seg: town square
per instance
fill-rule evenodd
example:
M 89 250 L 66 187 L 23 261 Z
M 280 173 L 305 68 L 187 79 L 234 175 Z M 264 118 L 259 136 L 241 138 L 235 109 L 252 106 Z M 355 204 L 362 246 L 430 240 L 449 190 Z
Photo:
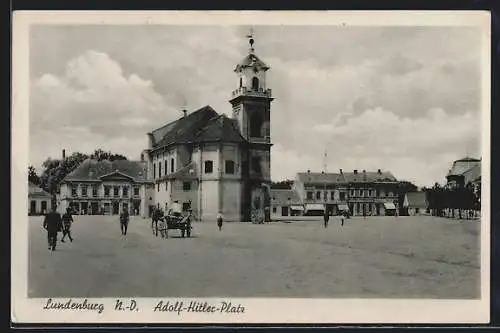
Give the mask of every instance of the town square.
M 481 129 L 481 92 L 479 64 L 483 61 L 479 29 L 435 26 L 422 27 L 378 26 L 166 25 L 39 26 L 31 30 L 30 154 L 25 183 L 28 191 L 25 203 L 28 234 L 27 294 L 30 299 L 49 298 L 202 297 L 329 299 L 381 299 L 484 300 L 484 266 L 485 191 L 489 190 L 488 165 Z

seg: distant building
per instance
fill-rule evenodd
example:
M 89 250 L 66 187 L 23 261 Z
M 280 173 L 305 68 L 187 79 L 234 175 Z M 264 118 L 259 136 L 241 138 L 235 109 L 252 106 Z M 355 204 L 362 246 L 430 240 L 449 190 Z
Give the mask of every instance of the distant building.
M 409 215 L 418 215 L 427 214 L 428 208 L 428 203 L 427 196 L 426 192 L 419 191 L 417 192 L 410 192 L 406 193 L 403 204 L 403 206 L 407 211 Z
M 49 193 L 45 191 L 38 186 L 28 181 L 28 215 L 39 215 L 47 213 L 51 207 L 51 201 L 53 196 Z
M 469 183 L 473 184 L 476 182 L 480 181 L 481 175 L 481 161 L 482 160 L 468 157 L 458 160 L 454 161 L 452 167 L 449 171 L 446 177 L 447 181 L 447 186 L 454 187 L 461 187 L 465 186 Z
M 65 212 L 68 207 L 76 214 L 93 214 L 118 215 L 123 209 L 127 209 L 131 215 L 149 216 L 153 202 L 152 194 L 153 190 L 153 183 L 147 180 L 147 163 L 139 161 L 115 160 L 117 161 L 86 159 L 72 172 L 63 179 L 58 197 L 59 212 Z
M 315 173 L 309 171 L 305 173 L 297 173 L 293 187 L 304 204 L 305 211 L 305 215 L 318 215 L 323 214 L 325 207 L 331 215 L 336 215 L 345 210 L 349 210 L 352 215 L 391 215 L 395 213 L 397 208 L 397 187 L 398 183 L 395 177 L 389 172 L 383 172 L 380 170 L 374 172 L 353 170 L 353 172 L 344 172 L 341 169 L 339 173 Z
M 298 216 L 303 215 L 304 207 L 298 195 L 295 190 L 283 189 L 271 189 L 271 217 Z

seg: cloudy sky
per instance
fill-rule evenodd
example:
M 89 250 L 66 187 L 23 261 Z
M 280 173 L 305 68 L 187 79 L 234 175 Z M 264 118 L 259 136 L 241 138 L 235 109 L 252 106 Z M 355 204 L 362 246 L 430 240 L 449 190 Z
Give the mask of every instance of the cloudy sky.
M 271 107 L 272 179 L 278 180 L 292 177 L 301 170 L 322 171 L 324 150 L 328 153 L 328 171 L 388 169 L 399 179 L 411 180 L 420 186 L 442 181 L 453 160 L 469 155 L 480 157 L 480 30 L 473 28 L 451 27 L 413 27 L 255 26 L 256 52 L 272 68 L 268 73 L 268 87 L 272 88 L 275 99 Z M 37 26 L 30 27 L 30 162 L 38 169 L 47 157 L 59 158 L 64 147 L 67 152 L 91 152 L 98 147 L 137 159 L 147 144 L 146 133 L 181 116 L 180 110 L 186 105 L 191 112 L 208 104 L 220 113 L 232 114 L 228 96 L 238 83 L 233 68 L 249 50 L 245 36 L 249 27 L 233 26 Z

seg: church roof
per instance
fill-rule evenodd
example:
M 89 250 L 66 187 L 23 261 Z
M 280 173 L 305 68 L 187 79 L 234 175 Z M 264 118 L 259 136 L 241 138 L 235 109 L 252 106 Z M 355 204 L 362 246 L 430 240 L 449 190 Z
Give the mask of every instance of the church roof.
M 153 149 L 174 144 L 184 143 L 219 142 L 225 142 L 242 143 L 247 141 L 240 134 L 235 118 L 230 120 L 225 114 L 220 115 L 209 106 L 206 106 L 198 110 L 164 126 L 152 132 L 153 138 Z
M 184 166 L 180 169 L 173 173 L 166 175 L 159 179 L 159 181 L 166 180 L 171 180 L 175 179 L 180 180 L 196 180 L 198 175 L 197 174 L 196 162 L 190 162 L 190 163 Z
M 223 114 L 218 116 L 211 119 L 206 126 L 199 131 L 196 135 L 193 141 L 196 142 L 227 142 L 242 143 L 246 141 L 239 132 L 235 119 L 231 119 Z
M 176 143 L 183 143 L 193 141 L 194 135 L 202 128 L 213 118 L 218 116 L 217 112 L 209 106 L 206 106 L 185 116 L 163 126 L 151 132 L 153 139 L 153 148 L 170 145 Z
M 98 161 L 98 160 L 89 158 L 85 160 L 74 170 L 64 178 L 63 182 L 78 181 L 100 181 L 102 176 L 108 175 L 117 172 L 132 178 L 137 182 L 145 181 L 147 177 L 147 163 L 140 161 L 118 160 L 113 161 L 105 160 Z
M 266 71 L 267 70 L 271 68 L 263 62 L 259 57 L 252 53 L 251 53 L 246 56 L 240 62 L 236 67 L 234 71 L 237 72 L 241 71 L 242 69 L 247 68 L 256 67 L 257 69 Z

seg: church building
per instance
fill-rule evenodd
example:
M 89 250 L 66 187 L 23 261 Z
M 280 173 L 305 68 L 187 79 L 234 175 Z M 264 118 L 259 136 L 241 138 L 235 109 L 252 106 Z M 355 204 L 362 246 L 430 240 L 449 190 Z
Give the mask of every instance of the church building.
M 185 210 L 191 209 L 198 220 L 213 220 L 220 211 L 226 221 L 270 220 L 270 152 L 271 148 L 270 127 L 270 109 L 272 98 L 271 90 L 266 86 L 266 75 L 269 68 L 254 52 L 254 38 L 249 38 L 249 52 L 235 68 L 235 88 L 231 93 L 229 101 L 232 107 L 232 117 L 217 113 L 209 105 L 190 113 L 185 110 L 182 117 L 148 133 L 148 147 L 141 153 L 141 159 L 146 163 L 148 180 L 155 185 L 152 193 L 154 205 L 166 211 L 177 201 Z

